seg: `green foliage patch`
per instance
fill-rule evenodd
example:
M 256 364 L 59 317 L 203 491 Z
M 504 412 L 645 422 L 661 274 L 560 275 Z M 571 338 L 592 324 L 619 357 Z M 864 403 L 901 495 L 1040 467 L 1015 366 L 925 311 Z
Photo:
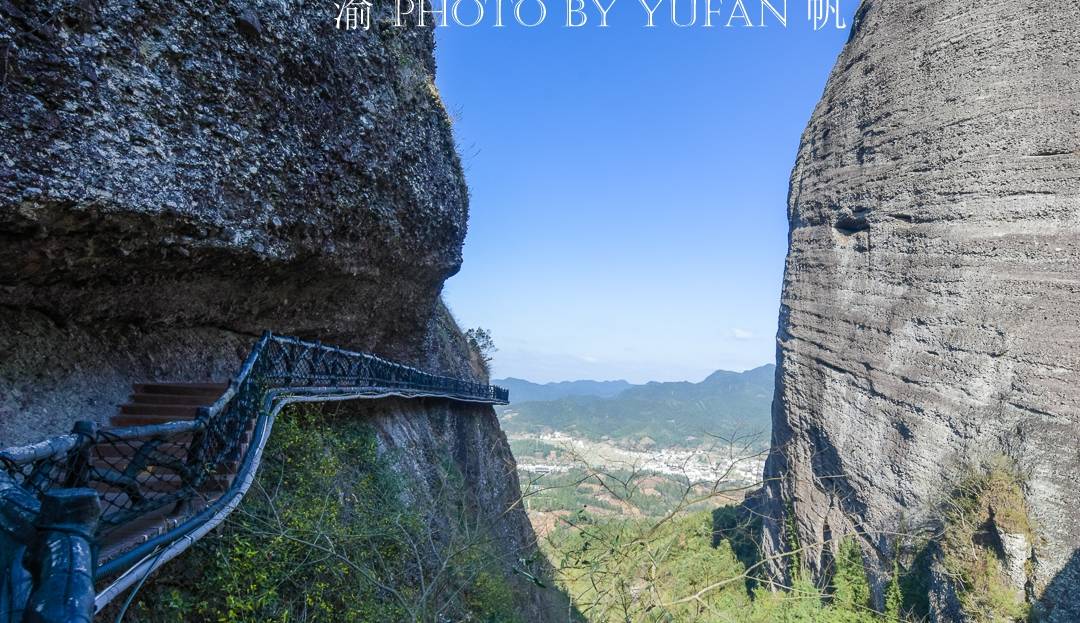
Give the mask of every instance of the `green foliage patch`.
M 710 509 L 715 505 L 715 496 L 710 497 L 708 485 L 700 483 L 691 483 L 686 476 L 648 471 L 635 471 L 624 469 L 613 469 L 601 472 L 587 468 L 571 468 L 564 471 L 538 474 L 522 469 L 518 471 L 527 510 L 534 512 L 578 511 L 584 510 L 599 517 L 610 516 L 662 517 L 677 509 L 681 511 L 698 511 Z M 700 501 L 687 499 L 701 497 Z
M 756 579 L 759 574 L 756 571 L 761 560 L 761 548 L 758 542 L 762 529 L 762 520 L 757 514 L 744 512 L 739 505 L 729 505 L 717 508 L 712 512 L 713 526 L 713 546 L 718 547 L 722 542 L 726 541 L 736 557 L 746 570 L 750 570 L 746 582 L 747 590 L 752 591 L 757 584 Z
M 558 580 L 586 621 L 593 623 L 623 623 L 627 621 L 646 623 L 778 623 L 875 623 L 904 621 L 898 613 L 877 613 L 871 608 L 869 584 L 858 545 L 853 541 L 844 541 L 839 548 L 834 584 L 826 591 L 798 578 L 787 591 L 771 591 L 763 585 L 747 592 L 748 569 L 734 550 L 751 546 L 748 542 L 734 542 L 724 537 L 714 540 L 716 524 L 739 524 L 732 511 L 719 512 L 719 523 L 710 512 L 691 513 L 658 523 L 646 520 L 569 521 L 569 525 L 555 531 L 547 541 L 545 550 L 558 570 Z
M 402 502 L 405 483 L 387 458 L 378 456 L 374 431 L 357 419 L 328 417 L 313 407 L 293 407 L 278 417 L 256 481 L 241 505 L 222 528 L 202 539 L 179 559 L 164 567 L 137 597 L 126 620 L 160 623 L 199 621 L 236 622 L 275 621 L 390 622 L 453 620 L 492 623 L 517 623 L 512 590 L 487 537 L 475 521 L 462 515 L 461 522 L 472 527 L 465 537 L 452 525 L 435 530 L 428 515 Z

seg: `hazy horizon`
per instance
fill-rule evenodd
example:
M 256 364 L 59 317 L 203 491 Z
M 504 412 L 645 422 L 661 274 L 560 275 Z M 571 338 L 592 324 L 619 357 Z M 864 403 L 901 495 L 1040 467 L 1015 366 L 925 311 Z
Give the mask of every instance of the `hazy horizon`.
M 763 367 L 776 365 L 775 362 L 769 362 L 742 370 L 731 370 L 719 368 L 701 378 L 693 379 L 676 379 L 660 381 L 653 379 L 642 382 L 635 382 L 622 378 L 569 378 L 546 381 L 536 381 L 532 379 L 511 375 L 491 375 L 492 382 L 503 380 L 511 380 L 522 381 L 540 385 L 546 385 L 564 383 L 589 382 L 603 383 L 624 382 L 633 385 L 640 385 L 652 382 L 681 382 L 698 383 L 702 382 L 712 374 L 719 372 L 730 372 L 739 374 Z

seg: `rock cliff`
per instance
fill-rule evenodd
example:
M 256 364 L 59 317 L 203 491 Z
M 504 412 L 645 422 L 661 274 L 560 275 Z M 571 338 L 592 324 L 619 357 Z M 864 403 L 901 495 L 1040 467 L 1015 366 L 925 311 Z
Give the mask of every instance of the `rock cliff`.
M 102 420 L 123 396 L 129 378 L 223 378 L 252 337 L 266 328 L 379 352 L 418 363 L 440 364 L 423 346 L 444 279 L 458 271 L 467 214 L 467 195 L 448 121 L 433 84 L 432 31 L 375 27 L 369 31 L 335 30 L 333 6 L 303 2 L 171 2 L 168 6 L 142 1 L 0 1 L 0 303 L 6 311 L 0 317 L 0 384 L 14 391 L 0 391 L 0 445 L 67 428 L 72 412 Z
M 817 544 L 845 535 L 857 535 L 881 586 L 897 543 L 896 531 L 936 520 L 937 508 L 959 475 L 1000 454 L 1017 464 L 1037 538 L 1025 562 L 1006 561 L 1015 574 L 1028 565 L 1029 596 L 1056 621 L 1077 620 L 1080 571 L 1073 554 L 1080 546 L 1080 450 L 1080 93 L 1080 50 L 1074 34 L 1080 26 L 1080 5 L 957 0 L 896 2 L 863 0 L 853 30 L 803 136 L 792 176 L 789 197 L 790 238 L 779 323 L 777 387 L 773 415 L 773 450 L 766 469 L 766 548 L 771 555 L 786 549 L 792 536 L 810 547 L 802 563 L 820 578 L 830 558 Z
M 265 329 L 373 352 L 440 373 L 483 377 L 440 297 L 443 281 L 459 269 L 467 219 L 468 194 L 445 111 L 434 86 L 433 31 L 387 28 L 390 4 L 382 4 L 370 30 L 337 30 L 334 3 L 180 0 L 166 4 L 136 0 L 0 0 L 0 447 L 67 432 L 75 419 L 107 420 L 137 381 L 221 381 L 234 373 L 257 335 Z M 490 514 L 506 560 L 531 551 L 535 537 L 521 508 L 507 510 L 518 487 L 511 454 L 491 408 L 451 408 L 435 400 L 351 407 L 356 416 L 372 419 L 381 448 L 398 451 L 402 470 L 421 482 L 435 447 L 446 452 L 466 476 L 464 493 Z M 542 620 L 535 591 L 520 606 L 532 620 Z

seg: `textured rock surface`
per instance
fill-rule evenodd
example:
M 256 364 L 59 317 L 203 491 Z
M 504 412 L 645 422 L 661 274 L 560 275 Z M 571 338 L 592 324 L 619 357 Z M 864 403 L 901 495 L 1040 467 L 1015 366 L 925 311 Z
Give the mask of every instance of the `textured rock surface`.
M 164 5 L 140 0 L 67 2 L 0 0 L 0 292 L 2 347 L 0 390 L 0 445 L 69 427 L 66 413 L 79 406 L 89 418 L 107 417 L 129 378 L 217 378 L 234 368 L 240 346 L 266 328 L 383 353 L 414 362 L 431 362 L 425 343 L 443 280 L 459 269 L 468 197 L 447 118 L 433 85 L 433 32 L 419 29 L 335 30 L 333 4 L 302 2 L 212 2 L 185 0 Z
M 1024 593 L 1024 587 L 1027 581 L 1026 572 L 1026 565 L 1031 558 L 1031 546 L 1026 535 L 1022 534 L 1012 534 L 998 530 L 998 535 L 1002 545 L 1004 570 L 1009 579 L 1010 584 L 1014 587 L 1018 587 L 1018 594 L 1022 600 Z
M 802 544 L 819 543 L 831 536 L 859 533 L 875 570 L 892 554 L 892 530 L 924 520 L 947 490 L 948 477 L 991 455 L 1005 454 L 1015 459 L 1027 477 L 1025 493 L 1039 534 L 1035 560 L 1036 591 L 1051 609 L 1080 596 L 1074 552 L 1080 545 L 1080 449 L 1080 81 L 1080 50 L 1074 34 L 1080 26 L 1080 5 L 957 0 L 896 2 L 863 0 L 852 33 L 802 139 L 789 194 L 790 241 L 780 318 L 778 388 L 774 405 L 773 452 L 766 469 L 766 545 L 771 554 L 782 549 L 784 520 L 790 513 Z M 821 575 L 822 556 L 808 555 L 804 563 Z
M 929 619 L 930 623 L 957 623 L 965 620 L 965 615 L 956 590 L 956 583 L 951 581 L 951 577 L 940 560 L 939 550 L 935 555 L 928 571 L 929 578 L 928 585 Z

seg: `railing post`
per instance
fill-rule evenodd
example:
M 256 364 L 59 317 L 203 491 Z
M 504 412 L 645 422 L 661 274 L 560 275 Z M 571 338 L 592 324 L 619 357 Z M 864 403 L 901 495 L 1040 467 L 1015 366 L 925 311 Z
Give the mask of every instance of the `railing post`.
M 28 546 L 33 543 L 36 534 L 34 524 L 40 508 L 37 498 L 17 485 L 7 473 L 0 469 L 0 571 L 3 575 L 0 579 L 0 623 L 20 623 L 32 588 L 31 574 L 24 566 L 23 559 Z
M 89 459 L 90 451 L 97 438 L 98 425 L 91 421 L 77 421 L 73 427 L 72 432 L 80 437 L 78 444 L 71 452 L 68 457 L 67 472 L 63 485 L 68 488 L 83 487 L 87 484 L 89 475 L 90 463 Z
M 209 442 L 209 429 L 211 416 L 209 407 L 204 406 L 197 409 L 196 419 L 200 424 L 193 433 L 191 443 L 185 461 L 186 472 L 183 484 L 196 489 L 201 487 L 206 477 L 205 468 L 205 463 L 207 456 L 207 446 Z M 177 502 L 176 512 L 180 512 L 188 507 L 189 500 L 184 499 Z
M 76 488 L 48 491 L 43 498 L 37 524 L 37 541 L 31 553 L 30 561 L 34 587 L 27 603 L 23 620 L 27 623 L 92 623 L 95 595 L 93 580 L 96 563 L 96 549 L 94 538 L 101 512 L 98 494 L 94 489 Z

